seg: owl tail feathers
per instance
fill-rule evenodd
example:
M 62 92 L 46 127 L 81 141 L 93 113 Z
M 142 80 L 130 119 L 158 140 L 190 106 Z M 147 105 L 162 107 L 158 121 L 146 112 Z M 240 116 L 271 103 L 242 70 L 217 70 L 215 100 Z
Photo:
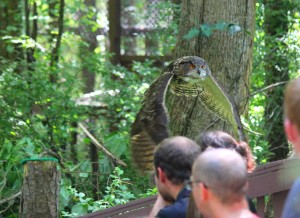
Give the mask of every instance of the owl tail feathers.
M 150 138 L 143 134 L 138 134 L 131 137 L 132 155 L 134 163 L 142 174 L 150 172 L 154 169 L 153 164 L 153 159 L 154 151 L 156 147 L 156 145 Z

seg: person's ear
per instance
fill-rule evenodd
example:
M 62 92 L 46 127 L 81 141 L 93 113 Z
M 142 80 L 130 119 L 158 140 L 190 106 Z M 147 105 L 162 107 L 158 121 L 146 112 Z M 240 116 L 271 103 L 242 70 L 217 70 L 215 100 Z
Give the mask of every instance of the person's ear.
M 285 131 L 288 141 L 289 141 L 294 144 L 297 140 L 298 131 L 295 125 L 293 125 L 289 119 L 285 119 L 284 124 Z
M 166 175 L 164 171 L 159 167 L 157 169 L 158 174 L 158 178 L 160 182 L 165 183 L 166 181 Z
M 284 125 L 286 134 L 287 136 L 288 141 L 292 143 L 295 151 L 299 156 L 300 152 L 300 133 L 298 127 L 289 120 L 287 119 L 285 119 Z
M 202 183 L 199 183 L 200 188 L 200 192 L 201 198 L 203 201 L 207 201 L 209 199 L 210 195 L 208 188 Z

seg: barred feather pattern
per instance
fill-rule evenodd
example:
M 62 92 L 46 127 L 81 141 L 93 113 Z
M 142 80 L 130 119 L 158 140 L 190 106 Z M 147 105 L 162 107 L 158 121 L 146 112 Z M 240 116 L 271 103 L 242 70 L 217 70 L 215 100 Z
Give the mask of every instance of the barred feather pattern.
M 184 128 L 189 121 L 189 114 L 198 102 L 218 117 L 227 123 L 233 126 L 235 133 L 240 114 L 234 112 L 234 102 L 223 88 L 218 83 L 213 77 L 205 60 L 195 56 L 187 56 L 177 59 L 174 63 L 170 64 L 166 70 L 153 82 L 145 93 L 141 108 L 132 126 L 131 133 L 131 146 L 134 163 L 142 172 L 153 171 L 153 155 L 156 147 L 162 140 L 171 136 L 170 127 L 173 128 L 176 120 L 176 125 L 180 125 Z M 179 96 L 180 104 L 178 105 L 175 99 L 169 102 L 167 97 L 172 96 Z M 183 116 L 169 118 L 169 112 L 174 116 Z M 182 109 L 183 113 L 176 113 Z M 168 103 L 169 111 L 165 104 Z M 185 124 L 180 122 L 184 120 Z
M 168 124 L 169 117 L 168 116 L 168 112 L 164 104 L 165 93 L 167 89 L 169 82 L 173 75 L 171 72 L 165 72 L 153 83 L 145 93 L 144 98 L 141 109 L 137 115 L 135 121 L 132 126 L 131 133 L 131 142 L 133 159 L 138 168 L 144 171 L 149 171 L 153 170 L 153 157 L 154 151 L 158 143 L 164 139 L 170 136 Z
M 198 96 L 199 101 L 210 111 L 218 117 L 226 122 L 236 128 L 237 124 L 233 112 L 233 106 L 226 93 L 223 89 L 210 74 L 209 76 L 203 79 L 197 83 L 191 84 L 186 82 L 179 79 L 174 78 L 170 83 L 170 91 L 174 94 L 178 96 L 182 96 L 183 95 L 189 97 L 193 96 L 194 97 Z

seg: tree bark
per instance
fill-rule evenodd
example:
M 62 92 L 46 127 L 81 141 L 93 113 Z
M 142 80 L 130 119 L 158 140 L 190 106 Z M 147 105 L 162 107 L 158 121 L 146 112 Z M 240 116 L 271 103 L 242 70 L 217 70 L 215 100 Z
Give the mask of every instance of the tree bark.
M 58 31 L 58 33 L 56 38 L 55 45 L 52 50 L 52 54 L 50 64 L 51 67 L 55 66 L 58 64 L 59 56 L 59 50 L 60 48 L 63 31 L 64 23 L 64 12 L 65 2 L 64 0 L 60 0 L 59 9 L 58 26 L 57 25 Z M 57 81 L 57 75 L 54 73 L 50 75 L 50 80 L 52 83 L 56 83 Z
M 283 0 L 264 0 L 265 10 L 265 22 L 264 26 L 265 30 L 265 41 L 267 58 L 265 56 L 265 86 L 271 85 L 278 82 L 289 80 L 289 63 L 287 55 L 288 45 L 283 41 L 288 33 L 288 24 L 289 26 L 288 14 L 290 3 Z M 284 86 L 278 86 L 268 90 L 265 102 L 265 112 L 264 116 L 266 121 L 267 139 L 270 145 L 270 150 L 274 155 L 271 156 L 270 161 L 280 160 L 286 158 L 289 151 L 288 143 L 285 139 L 285 137 L 282 119 L 283 115 L 283 100 Z
M 239 107 L 240 113 L 245 112 L 247 102 L 244 100 L 248 93 L 249 80 L 252 68 L 252 59 L 253 41 L 255 18 L 255 1 L 251 0 L 246 1 L 242 0 L 235 1 L 217 0 L 203 1 L 205 0 L 182 0 L 181 14 L 178 40 L 175 52 L 176 57 L 195 55 L 201 57 L 207 61 L 211 70 L 213 76 L 215 77 L 234 100 Z M 189 112 L 189 121 L 182 130 L 178 130 L 178 125 L 170 128 L 173 132 L 193 138 L 203 131 L 219 129 L 233 134 L 233 128 L 217 117 L 200 104 L 196 104 Z M 227 23 L 234 23 L 240 27 L 241 31 L 231 34 L 227 31 L 215 30 L 211 36 L 207 37 L 203 35 L 199 35 L 191 39 L 185 39 L 183 36 L 187 34 L 191 28 L 199 28 L 199 25 L 208 24 L 214 24 L 224 20 Z M 174 96 L 174 103 L 176 101 Z M 182 108 L 183 106 L 177 108 Z
M 115 65 L 119 63 L 120 63 L 120 56 L 121 36 L 121 1 L 119 0 L 109 0 L 108 2 L 108 6 L 109 26 L 109 34 L 110 48 L 110 52 L 114 54 L 111 58 L 111 63 Z
M 18 37 L 21 35 L 22 29 L 22 13 L 19 1 L 15 0 L 4 0 L 2 4 L 1 2 L 0 9 L 0 37 L 7 36 Z M 0 39 L 0 52 L 1 50 L 0 56 L 7 59 L 12 60 L 16 60 L 22 59 L 22 52 L 21 45 L 19 44 L 13 43 L 9 43 L 5 40 Z
M 59 186 L 61 177 L 60 173 L 57 169 L 55 161 L 27 161 L 24 166 L 24 175 L 22 191 L 22 196 L 20 208 L 20 217 L 25 218 L 51 218 L 58 217 L 59 207 Z
M 90 58 L 94 55 L 94 51 L 98 45 L 96 36 L 96 32 L 93 32 L 91 27 L 87 25 L 79 25 L 79 32 L 83 41 L 86 42 L 80 45 L 80 56 L 82 64 L 82 77 L 84 82 L 83 93 L 90 93 L 94 91 L 95 81 L 96 75 L 93 68 L 91 67 L 89 58 Z M 99 194 L 100 192 L 99 187 L 100 189 L 99 180 L 99 158 L 98 151 L 95 145 L 90 141 L 89 148 L 89 157 L 91 162 L 93 174 L 92 173 L 93 195 L 94 199 L 99 200 L 100 198 Z M 96 0 L 85 0 L 85 4 L 89 9 L 96 8 Z M 95 122 L 97 117 L 93 114 L 90 114 L 89 122 L 91 126 L 95 126 Z M 86 15 L 84 11 L 80 11 L 80 15 L 79 17 L 83 19 L 88 19 L 84 16 Z M 91 18 L 94 23 L 96 23 L 96 15 Z M 89 131 L 94 133 L 93 129 Z

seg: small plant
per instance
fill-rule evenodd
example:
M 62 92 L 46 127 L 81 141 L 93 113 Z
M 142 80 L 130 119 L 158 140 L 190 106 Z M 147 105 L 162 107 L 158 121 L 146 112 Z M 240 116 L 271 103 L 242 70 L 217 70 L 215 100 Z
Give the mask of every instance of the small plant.
M 109 184 L 106 188 L 104 197 L 100 200 L 94 202 L 92 198 L 87 198 L 84 193 L 76 191 L 78 190 L 69 186 L 62 185 L 61 190 L 61 199 L 66 207 L 71 205 L 71 211 L 62 211 L 62 217 L 75 217 L 99 210 L 105 209 L 117 205 L 126 203 L 130 200 L 135 199 L 135 196 L 129 191 L 128 186 L 130 184 L 130 180 L 127 178 L 122 178 L 123 170 L 118 167 L 116 167 L 113 172 L 113 174 L 108 178 Z
M 184 38 L 188 40 L 195 37 L 199 35 L 204 35 L 202 36 L 210 37 L 213 33 L 213 32 L 217 30 L 222 31 L 228 31 L 229 34 L 234 34 L 240 31 L 241 31 L 241 27 L 238 25 L 233 23 L 229 23 L 222 21 L 221 21 L 214 24 L 210 24 L 206 23 L 199 25 L 199 27 L 195 27 L 191 28 L 187 34 L 183 36 L 185 37 Z

